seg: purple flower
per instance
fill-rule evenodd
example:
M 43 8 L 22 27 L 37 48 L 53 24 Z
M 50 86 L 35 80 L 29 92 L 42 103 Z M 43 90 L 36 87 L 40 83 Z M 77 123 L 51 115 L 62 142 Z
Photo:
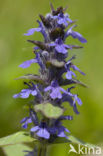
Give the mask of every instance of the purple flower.
M 71 71 L 70 72 L 69 68 L 66 74 L 66 78 L 69 80 L 71 80 L 73 75 L 75 77 L 76 77 L 75 73 Z
M 22 128 L 26 129 L 27 128 L 29 123 L 32 123 L 32 121 L 30 117 L 26 117 L 22 119 L 20 123 L 22 124 Z
M 76 104 L 75 102 L 74 104 L 74 100 L 73 97 L 67 94 L 63 93 L 62 103 L 63 102 L 68 102 L 69 103 L 72 108 L 73 106 L 73 111 L 77 114 L 79 114 Z
M 81 100 L 77 95 L 73 95 L 74 99 L 73 104 L 77 103 L 76 102 L 76 100 L 78 104 L 81 105 L 82 105 L 82 101 Z
M 68 88 L 68 92 L 70 96 L 74 99 L 73 104 L 73 106 L 76 102 L 76 100 L 78 104 L 81 105 L 82 105 L 82 101 L 81 100 L 78 96 L 79 95 L 73 94 L 69 91 L 73 88 L 75 87 L 70 87 L 72 88 Z
M 45 92 L 50 91 L 52 91 L 50 93 L 50 97 L 53 99 L 57 99 L 55 98 L 61 99 L 62 97 L 61 91 L 62 92 L 69 94 L 68 93 L 68 92 L 63 89 L 64 88 L 59 87 L 58 83 L 55 79 L 53 82 L 52 80 L 51 86 L 46 87 L 44 90 Z
M 36 32 L 41 32 L 45 39 L 45 41 L 48 41 L 48 38 L 44 27 L 42 23 L 42 21 L 41 23 L 38 19 L 37 21 L 39 25 L 39 27 L 37 28 L 32 28 L 27 31 L 28 32 L 23 35 L 29 36 L 32 35 Z
M 27 68 L 33 63 L 37 63 L 37 60 L 36 59 L 32 59 L 24 62 L 20 65 L 18 66 L 22 68 Z
M 37 94 L 36 86 L 34 85 L 28 89 L 25 89 L 21 90 L 21 92 L 17 94 L 14 95 L 13 98 L 20 98 L 18 97 L 23 98 L 28 98 L 30 94 L 34 96 L 38 95 Z
M 70 133 L 70 131 L 68 129 L 61 125 L 61 124 L 60 120 L 56 120 L 53 127 L 50 127 L 49 130 L 50 134 L 55 135 L 57 135 L 59 137 L 64 137 L 68 139 L 68 138 L 65 133 L 66 132 Z
M 54 19 L 57 19 L 57 23 L 60 25 L 62 25 L 62 24 L 66 26 L 67 27 L 68 26 L 68 22 L 71 23 L 72 23 L 72 20 L 70 19 L 68 14 L 65 14 L 61 13 L 56 16 L 53 16 Z
M 30 115 L 29 115 L 32 121 L 35 125 L 38 125 L 38 119 L 37 114 L 34 110 L 30 108 Z
M 44 65 L 42 60 L 40 56 L 40 53 L 36 52 L 35 55 L 36 53 L 36 58 L 37 62 L 41 68 L 41 69 L 45 69 L 45 65 Z
M 38 20 L 37 21 L 39 24 L 39 26 L 41 30 L 40 31 L 44 37 L 45 41 L 48 42 L 48 38 L 44 25 L 43 27 L 43 23 Z
M 71 60 L 70 60 L 65 64 L 65 68 L 67 72 L 66 74 L 66 78 L 70 80 L 72 79 L 72 76 L 76 77 L 76 74 L 72 71 L 69 69 L 72 68 L 74 70 L 79 72 L 83 75 L 84 75 L 86 74 L 82 72 L 78 67 L 71 63 Z
M 53 47 L 55 47 L 55 50 L 59 53 L 65 54 L 69 51 L 68 50 L 66 50 L 70 48 L 71 50 L 71 46 L 64 44 L 61 38 L 57 38 L 59 39 L 55 39 L 57 40 L 53 43 L 48 44 Z
M 78 114 L 79 114 L 78 110 L 77 109 L 76 102 L 80 105 L 82 105 L 82 101 L 81 100 L 76 94 L 73 94 L 69 91 L 73 88 L 75 87 L 70 87 L 72 88 L 68 88 L 68 93 L 70 94 L 67 94 L 63 93 L 62 102 L 69 102 L 70 106 L 72 106 L 75 113 Z M 64 117 L 65 118 L 64 121 L 66 118 L 70 118 L 68 117 Z M 73 118 L 71 117 L 70 117 L 71 119 Z
M 79 33 L 75 31 L 71 30 L 75 27 L 75 25 L 71 27 L 66 33 L 64 37 L 64 39 L 68 37 L 69 36 L 71 36 L 76 39 L 76 38 L 82 43 L 86 43 L 88 41 L 84 38 L 83 37 L 80 33 Z
M 45 139 L 49 139 L 50 138 L 50 134 L 48 130 L 45 122 L 40 122 L 42 123 L 38 126 L 34 126 L 36 127 L 31 128 L 31 132 L 36 132 L 36 134 L 37 136 Z
M 22 128 L 26 129 L 27 128 L 29 123 L 35 123 L 33 124 L 38 125 L 38 119 L 36 113 L 36 111 L 35 113 L 33 109 L 30 109 L 30 113 L 29 117 L 26 117 L 22 119 L 20 123 L 22 124 Z
M 71 68 L 74 70 L 79 72 L 83 75 L 85 75 L 85 73 L 81 71 L 78 67 L 73 64 L 71 64 Z
M 32 28 L 27 31 L 28 32 L 23 35 L 29 36 L 34 34 L 34 32 L 40 32 L 41 30 L 41 28 L 39 27 L 37 28 Z
M 37 58 L 29 60 L 24 62 L 20 65 L 18 66 L 22 68 L 27 68 L 33 63 L 38 63 L 41 68 L 44 69 L 45 67 L 40 57 L 40 55 L 37 51 L 36 53 L 35 51 L 36 57 Z
M 70 133 L 70 131 L 66 128 L 63 126 L 58 126 L 57 129 L 58 129 L 58 133 L 57 136 L 60 137 L 64 137 L 68 139 L 68 135 L 67 137 L 65 133 L 66 132 Z
M 71 65 L 71 61 L 69 61 L 65 64 L 65 68 L 67 72 L 66 74 L 66 78 L 70 80 L 72 79 L 72 76 L 76 77 L 75 73 L 74 72 L 70 70 Z

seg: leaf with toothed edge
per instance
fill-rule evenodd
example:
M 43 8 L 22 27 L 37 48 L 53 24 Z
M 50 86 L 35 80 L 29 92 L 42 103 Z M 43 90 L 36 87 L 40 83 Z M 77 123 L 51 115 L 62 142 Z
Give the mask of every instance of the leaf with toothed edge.
M 64 111 L 65 110 L 59 107 L 51 105 L 53 104 L 47 103 L 43 103 L 45 104 L 39 104 L 34 106 L 34 108 L 36 112 L 40 112 L 45 116 L 48 118 L 58 119 L 56 118 L 59 118 L 63 113 Z

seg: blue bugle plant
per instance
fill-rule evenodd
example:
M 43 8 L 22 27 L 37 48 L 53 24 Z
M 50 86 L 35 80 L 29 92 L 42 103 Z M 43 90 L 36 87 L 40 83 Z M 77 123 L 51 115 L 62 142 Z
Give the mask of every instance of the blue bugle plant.
M 43 37 L 43 41 L 31 40 L 26 40 L 34 45 L 33 51 L 35 56 L 30 60 L 24 62 L 18 67 L 24 68 L 28 68 L 32 63 L 35 67 L 36 62 L 39 66 L 39 75 L 33 74 L 28 74 L 20 77 L 20 79 L 28 79 L 27 82 L 24 82 L 25 86 L 25 89 L 23 89 L 12 97 L 17 98 L 21 98 L 25 99 L 32 95 L 33 100 L 28 106 L 28 116 L 21 119 L 22 128 L 26 129 L 30 123 L 31 127 L 30 132 L 31 137 L 38 140 L 38 146 L 32 151 L 26 151 L 25 156 L 46 156 L 48 143 L 49 145 L 63 138 L 69 140 L 70 131 L 62 124 L 63 119 L 68 121 L 73 120 L 73 116 L 69 115 L 64 115 L 65 108 L 64 108 L 62 103 L 67 102 L 68 107 L 72 107 L 74 112 L 77 114 L 79 114 L 77 107 L 77 105 L 82 105 L 82 102 L 78 95 L 72 93 L 72 89 L 76 87 L 74 86 L 77 84 L 84 86 L 86 85 L 76 79 L 75 71 L 78 71 L 80 74 L 85 75 L 73 62 L 76 57 L 75 55 L 70 57 L 71 50 L 76 49 L 82 48 L 82 46 L 69 44 L 66 43 L 66 39 L 69 37 L 68 43 L 71 38 L 78 40 L 82 43 L 87 43 L 86 39 L 79 33 L 74 30 L 76 26 L 75 23 L 76 21 L 71 20 L 69 16 L 65 11 L 64 7 L 60 7 L 55 10 L 51 3 L 51 13 L 48 13 L 45 17 L 40 14 L 40 20 L 37 20 L 38 26 L 37 28 L 32 28 L 23 35 L 27 36 L 34 35 L 35 31 L 41 33 Z

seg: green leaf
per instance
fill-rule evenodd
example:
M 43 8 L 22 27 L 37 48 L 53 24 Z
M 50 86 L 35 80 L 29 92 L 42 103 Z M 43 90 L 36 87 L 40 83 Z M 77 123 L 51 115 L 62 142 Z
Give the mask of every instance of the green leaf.
M 0 139 L 0 147 L 5 146 L 7 146 L 21 143 L 27 143 L 32 142 L 37 140 L 29 136 L 30 135 L 26 132 L 21 131 L 19 132 L 18 132 L 14 134 L 1 138 Z
M 42 103 L 44 104 L 39 104 L 34 106 L 35 111 L 39 112 L 37 111 L 39 111 L 45 116 L 48 118 L 53 118 L 54 119 L 59 118 L 63 113 L 64 111 L 65 110 L 59 107 L 51 105 L 53 104 L 47 103 Z
M 64 138 L 57 138 L 52 144 L 64 143 L 68 143 L 79 144 L 83 146 L 85 146 L 89 148 L 93 148 L 92 147 L 96 148 L 96 146 L 92 144 L 84 142 L 73 136 L 72 135 L 68 135 L 68 139 Z
M 71 135 L 67 136 L 69 137 L 69 141 L 75 144 L 80 144 L 84 146 L 86 146 L 90 148 L 92 147 L 96 147 L 96 146 L 89 143 L 86 143 L 82 141 Z
M 28 153 L 23 151 L 32 151 L 32 148 L 31 148 L 26 145 L 20 144 L 15 144 L 17 145 L 7 146 L 3 147 L 3 149 L 4 153 L 8 156 L 24 156 L 24 155 Z

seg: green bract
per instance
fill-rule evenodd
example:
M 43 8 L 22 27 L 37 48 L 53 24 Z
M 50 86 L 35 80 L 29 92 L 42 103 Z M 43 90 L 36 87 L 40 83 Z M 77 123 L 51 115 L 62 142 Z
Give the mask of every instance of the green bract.
M 65 110 L 59 107 L 51 105 L 53 104 L 47 103 L 43 103 L 45 104 L 39 104 L 34 106 L 35 111 L 39 112 L 39 111 L 45 116 L 48 118 L 55 118 L 53 119 L 59 118 L 63 113 L 64 111 Z

